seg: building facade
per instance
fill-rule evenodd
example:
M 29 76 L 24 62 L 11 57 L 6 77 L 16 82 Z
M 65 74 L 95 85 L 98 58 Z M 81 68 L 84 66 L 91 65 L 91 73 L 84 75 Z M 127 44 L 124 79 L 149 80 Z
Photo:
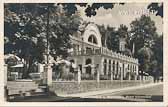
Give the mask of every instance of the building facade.
M 79 33 L 78 33 L 75 35 L 71 36 L 71 40 L 73 48 L 68 52 L 70 52 L 70 56 L 67 59 L 73 62 L 79 67 L 81 74 L 96 75 L 97 71 L 100 75 L 101 76 L 106 76 L 110 78 L 112 79 L 110 80 L 134 80 L 138 79 L 138 59 L 136 59 L 132 57 L 124 55 L 120 53 L 113 52 L 112 50 L 107 49 L 107 48 L 102 46 L 101 38 L 102 36 L 98 28 L 95 24 L 91 23 L 85 27 L 83 34 Z

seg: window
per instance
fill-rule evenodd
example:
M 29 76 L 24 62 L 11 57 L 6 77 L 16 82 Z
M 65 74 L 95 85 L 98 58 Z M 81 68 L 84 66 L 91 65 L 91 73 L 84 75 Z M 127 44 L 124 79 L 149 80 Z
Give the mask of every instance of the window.
M 97 43 L 97 39 L 94 35 L 90 35 L 88 39 L 88 42 L 96 44 L 99 44 Z

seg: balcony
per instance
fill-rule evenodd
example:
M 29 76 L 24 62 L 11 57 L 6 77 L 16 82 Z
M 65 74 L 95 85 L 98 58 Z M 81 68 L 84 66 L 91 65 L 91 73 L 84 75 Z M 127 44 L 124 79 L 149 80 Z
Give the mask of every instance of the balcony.
M 132 57 L 124 55 L 120 53 L 114 52 L 106 48 L 102 47 L 98 49 L 87 49 L 80 51 L 74 51 L 70 53 L 70 56 L 85 56 L 98 55 L 102 55 L 115 58 L 122 60 L 129 61 L 129 62 L 138 63 L 138 60 Z
M 71 56 L 75 56 L 84 55 L 88 56 L 89 55 L 100 55 L 101 53 L 101 49 L 94 49 L 96 50 L 89 49 L 85 49 L 87 50 L 78 51 L 74 51 L 70 53 Z

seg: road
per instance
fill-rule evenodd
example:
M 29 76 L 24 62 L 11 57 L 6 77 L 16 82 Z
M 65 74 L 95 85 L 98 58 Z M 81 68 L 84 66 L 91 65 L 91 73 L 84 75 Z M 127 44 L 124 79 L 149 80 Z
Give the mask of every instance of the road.
M 114 99 L 132 101 L 139 101 L 143 102 L 150 101 L 163 101 L 163 84 L 160 84 L 158 85 L 145 88 L 135 89 L 125 91 L 110 93 L 103 94 L 91 96 L 86 97 L 88 98 L 92 98 L 107 99 L 111 99 L 109 98 Z
M 159 84 L 159 85 L 152 86 L 143 88 L 127 90 L 117 92 L 101 94 L 94 95 L 82 97 L 67 97 L 53 96 L 49 95 L 51 96 L 44 95 L 46 96 L 36 96 L 34 97 L 18 98 L 10 101 L 15 102 L 23 102 L 21 101 L 28 102 L 153 102 L 151 101 L 158 102 L 162 102 L 163 100 L 163 84 Z

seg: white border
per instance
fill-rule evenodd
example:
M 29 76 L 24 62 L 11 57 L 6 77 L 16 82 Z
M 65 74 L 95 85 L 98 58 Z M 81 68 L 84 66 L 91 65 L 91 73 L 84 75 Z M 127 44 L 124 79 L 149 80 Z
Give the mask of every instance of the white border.
M 0 3 L 0 29 L 0 45 L 0 73 L 1 71 L 0 77 L 1 81 L 0 82 L 0 106 L 48 106 L 60 106 L 58 107 L 65 106 L 80 106 L 84 107 L 95 106 L 113 106 L 118 107 L 116 106 L 125 107 L 163 107 L 167 106 L 168 107 L 168 84 L 168 71 L 167 73 L 168 67 L 167 68 L 168 61 L 165 59 L 168 59 L 168 56 L 166 55 L 168 51 L 168 47 L 167 49 L 166 46 L 168 42 L 168 19 L 168 1 L 164 0 L 123 0 L 58 0 L 60 1 L 56 0 L 1 0 Z M 66 3 L 76 3 L 74 2 L 83 3 L 90 3 L 97 2 L 99 3 L 103 2 L 110 3 L 115 2 L 137 3 L 156 2 L 164 2 L 164 9 L 163 26 L 164 46 L 163 52 L 164 50 L 164 57 L 163 55 L 164 61 L 164 102 L 123 102 L 8 102 L 4 101 L 4 97 L 3 90 L 4 92 L 3 85 L 4 87 L 3 76 L 3 59 L 4 43 L 3 32 L 4 34 L 3 19 L 4 16 L 3 11 L 3 3 Z

